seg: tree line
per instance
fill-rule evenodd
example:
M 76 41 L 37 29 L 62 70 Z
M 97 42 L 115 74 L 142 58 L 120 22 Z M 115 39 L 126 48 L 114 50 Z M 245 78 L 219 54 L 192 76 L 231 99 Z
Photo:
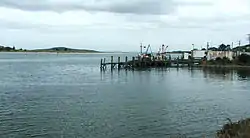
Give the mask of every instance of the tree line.
M 22 49 L 16 49 L 15 46 L 11 47 L 0 46 L 0 52 L 9 52 L 22 51 L 26 51 L 26 49 L 25 49 L 20 48 Z

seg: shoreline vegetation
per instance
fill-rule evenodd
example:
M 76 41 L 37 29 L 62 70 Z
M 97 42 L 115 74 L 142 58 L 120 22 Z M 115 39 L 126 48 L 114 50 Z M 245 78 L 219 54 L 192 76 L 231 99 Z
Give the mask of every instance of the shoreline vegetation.
M 206 55 L 203 59 L 202 57 L 201 63 L 197 66 L 208 68 L 231 68 L 235 69 L 242 68 L 250 68 L 250 45 L 240 46 L 236 47 L 232 49 L 231 50 L 230 45 L 221 44 L 218 48 L 214 47 L 208 48 L 206 52 L 205 53 Z M 208 53 L 208 51 L 217 52 L 233 52 L 233 54 L 231 58 L 228 58 L 231 56 L 225 54 L 224 57 L 220 56 L 218 56 L 214 59 L 209 60 L 207 59 Z M 191 59 L 193 58 L 191 57 L 190 57 Z M 207 49 L 202 49 L 205 50 Z
M 224 57 L 222 58 L 218 57 L 214 60 L 209 60 L 207 61 L 205 57 L 200 65 L 202 67 L 206 67 L 210 68 L 208 67 L 221 68 L 250 68 L 250 55 L 244 54 L 242 54 L 236 57 L 233 57 L 233 60 L 228 59 L 230 58 Z
M 21 49 L 17 49 L 14 47 L 8 47 L 0 46 L 0 52 L 28 52 L 47 53 L 45 52 L 50 53 L 104 53 L 102 52 L 93 50 L 81 49 L 75 49 L 64 47 L 56 47 L 45 49 L 38 49 L 30 50 L 19 48 Z
M 216 134 L 218 138 L 249 138 L 250 136 L 250 118 L 244 119 L 245 120 L 240 120 L 236 122 L 233 122 L 228 118 L 229 123 L 225 124 L 222 128 L 221 130 L 217 131 L 217 134 Z

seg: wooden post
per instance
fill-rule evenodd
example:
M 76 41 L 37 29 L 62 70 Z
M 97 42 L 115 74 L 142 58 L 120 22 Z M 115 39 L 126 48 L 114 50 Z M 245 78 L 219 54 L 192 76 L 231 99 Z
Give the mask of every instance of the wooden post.
M 192 56 L 191 61 L 191 67 L 193 67 L 194 63 L 194 58 Z
M 111 69 L 112 71 L 114 66 L 113 63 L 113 56 L 111 56 Z
M 120 57 L 118 57 L 118 70 L 119 70 L 121 66 L 120 63 Z
M 141 58 L 139 61 L 139 66 L 142 67 L 144 62 L 144 58 Z
M 128 63 L 128 57 L 126 55 L 125 60 L 125 67 L 127 70 L 128 65 L 127 61 Z
M 103 69 L 106 69 L 106 59 L 104 57 L 103 64 Z
M 179 56 L 177 59 L 177 68 L 179 68 Z
M 135 63 L 135 57 L 132 57 L 133 67 L 134 69 Z
M 100 68 L 102 71 L 103 67 L 103 59 L 101 59 Z
M 150 66 L 154 66 L 155 64 L 155 57 L 153 55 L 152 59 L 153 58 L 151 63 Z

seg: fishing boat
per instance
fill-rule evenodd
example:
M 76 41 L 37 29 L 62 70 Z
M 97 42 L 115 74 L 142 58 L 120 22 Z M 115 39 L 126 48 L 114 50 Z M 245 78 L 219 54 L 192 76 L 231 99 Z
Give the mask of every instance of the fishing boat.
M 167 51 L 168 46 L 165 46 L 163 43 L 162 45 L 159 49 L 157 55 L 156 53 L 156 57 L 158 60 L 162 60 L 166 58 L 167 54 L 166 49 Z
M 140 55 L 139 53 L 137 57 L 139 58 L 137 59 L 150 59 L 150 61 L 153 56 L 153 54 L 150 44 L 146 47 L 145 45 L 144 47 L 141 43 L 140 50 Z M 145 49 L 145 52 L 143 52 L 143 49 Z

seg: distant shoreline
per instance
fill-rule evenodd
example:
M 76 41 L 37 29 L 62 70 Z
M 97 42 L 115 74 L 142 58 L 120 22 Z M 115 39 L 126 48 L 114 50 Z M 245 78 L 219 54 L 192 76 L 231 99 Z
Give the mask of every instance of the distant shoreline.
M 39 51 L 33 50 L 35 51 L 31 50 L 29 51 L 25 51 L 23 52 L 34 53 L 101 53 L 103 52 L 95 51 Z
M 117 54 L 121 54 L 130 53 L 132 52 L 105 52 L 101 51 L 91 52 L 75 52 L 77 51 L 73 52 L 64 52 L 58 51 L 60 52 L 52 51 L 37 51 L 28 50 L 24 51 L 0 51 L 0 53 L 48 53 L 63 54 L 115 54 L 113 53 Z
M 101 53 L 100 51 L 85 49 L 76 49 L 64 47 L 56 47 L 45 49 L 35 49 L 31 50 L 25 49 L 17 49 L 14 47 L 8 47 L 0 46 L 0 52 L 25 52 L 29 53 L 27 52 L 42 53 Z

